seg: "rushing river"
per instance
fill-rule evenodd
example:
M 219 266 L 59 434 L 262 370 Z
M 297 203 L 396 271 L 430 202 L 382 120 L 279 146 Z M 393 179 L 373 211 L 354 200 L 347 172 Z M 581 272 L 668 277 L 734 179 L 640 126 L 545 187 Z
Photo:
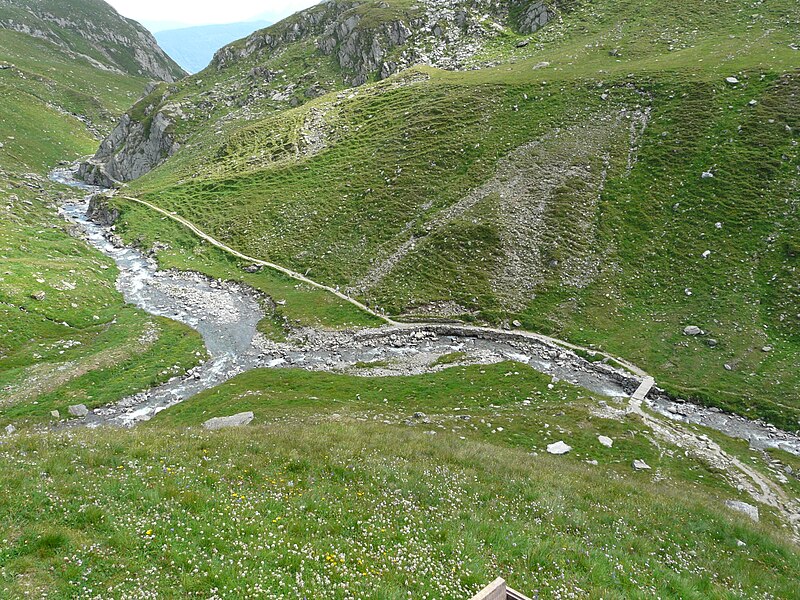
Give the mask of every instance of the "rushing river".
M 159 271 L 155 261 L 138 250 L 112 243 L 109 229 L 86 218 L 89 198 L 101 189 L 77 181 L 70 169 L 57 169 L 51 173 L 51 180 L 82 190 L 83 196 L 62 204 L 60 211 L 64 218 L 79 225 L 85 232 L 87 242 L 115 261 L 119 271 L 117 286 L 126 301 L 149 313 L 177 320 L 197 330 L 203 337 L 210 359 L 182 377 L 176 377 L 162 385 L 127 398 L 116 404 L 91 411 L 82 423 L 89 426 L 104 424 L 127 426 L 152 418 L 155 414 L 204 390 L 216 386 L 249 369 L 291 367 L 317 371 L 352 372 L 356 364 L 380 361 L 382 366 L 357 373 L 364 375 L 398 375 L 428 372 L 436 358 L 452 352 L 463 352 L 466 362 L 485 364 L 508 360 L 524 363 L 539 371 L 609 397 L 627 397 L 637 385 L 637 380 L 603 365 L 590 363 L 563 348 L 510 333 L 455 326 L 425 325 L 390 327 L 359 332 L 329 332 L 314 330 L 299 330 L 290 343 L 273 343 L 257 333 L 257 324 L 264 316 L 257 294 L 251 289 L 237 283 L 212 280 L 198 274 Z M 800 455 L 800 438 L 767 425 L 689 403 L 673 401 L 664 394 L 654 393 L 648 401 L 649 407 L 674 420 L 703 425 L 749 442 L 755 448 L 776 447 Z
M 92 411 L 86 418 L 86 424 L 91 426 L 103 423 L 126 425 L 152 417 L 156 413 L 201 391 L 217 385 L 243 371 L 259 365 L 259 351 L 253 344 L 257 325 L 264 314 L 256 298 L 235 285 L 224 285 L 192 273 L 175 274 L 159 271 L 156 262 L 135 249 L 113 244 L 108 238 L 109 229 L 89 220 L 86 215 L 90 197 L 100 189 L 75 180 L 70 170 L 56 170 L 51 175 L 52 180 L 84 190 L 85 195 L 62 205 L 59 210 L 65 218 L 80 225 L 85 233 L 87 242 L 115 261 L 119 271 L 117 286 L 126 301 L 152 314 L 177 320 L 197 330 L 202 336 L 211 359 L 195 369 L 186 377 L 176 378 L 157 388 L 131 397 L 117 405 Z

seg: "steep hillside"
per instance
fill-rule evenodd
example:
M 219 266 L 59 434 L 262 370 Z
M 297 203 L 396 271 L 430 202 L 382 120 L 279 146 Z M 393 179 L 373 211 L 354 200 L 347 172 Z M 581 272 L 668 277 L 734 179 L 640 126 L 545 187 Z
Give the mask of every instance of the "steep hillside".
M 46 174 L 62 161 L 72 161 L 91 152 L 101 137 L 109 132 L 120 113 L 141 95 L 153 74 L 132 76 L 101 62 L 102 55 L 90 56 L 88 48 L 97 41 L 93 35 L 80 43 L 80 30 L 72 30 L 66 39 L 50 39 L 57 31 L 66 33 L 68 24 L 58 16 L 60 25 L 39 36 L 0 28 L 0 248 L 0 420 L 2 424 L 31 417 L 49 418 L 53 409 L 64 415 L 70 403 L 103 404 L 162 381 L 196 364 L 205 353 L 199 335 L 174 321 L 152 317 L 125 304 L 115 285 L 117 272 L 111 260 L 88 248 L 75 227 L 66 223 L 56 212 L 59 201 L 76 193 L 49 181 Z M 41 32 L 42 18 L 26 12 L 14 15 L 15 29 Z M 94 3 L 86 5 L 98 18 L 113 11 Z M 125 51 L 147 56 L 149 45 L 128 47 Z M 104 35 L 117 36 L 112 23 L 105 23 Z M 2 4 L 4 19 L 10 12 L 9 5 Z M 82 48 L 80 54 L 64 51 L 68 48 Z
M 500 41 L 506 45 L 515 32 L 532 33 L 554 16 L 554 9 L 538 0 L 516 2 L 440 0 L 417 4 L 401 2 L 352 2 L 338 0 L 319 4 L 219 50 L 207 70 L 177 85 L 158 88 L 132 108 L 82 172 L 87 181 L 108 185 L 138 178 L 171 156 L 191 134 L 234 121 L 236 126 L 301 104 L 330 92 L 386 78 L 412 65 L 425 64 L 447 69 L 464 69 L 497 62 L 493 46 Z
M 672 392 L 795 428 L 800 417 L 798 238 L 798 4 L 785 0 L 748 12 L 726 2 L 686 2 L 678 13 L 654 1 L 609 0 L 599 3 L 466 4 L 449 2 L 366 4 L 326 3 L 221 50 L 208 70 L 177 85 L 161 87 L 133 108 L 85 171 L 100 181 L 141 175 L 175 152 L 170 161 L 133 184 L 131 191 L 194 220 L 203 229 L 247 254 L 270 259 L 345 289 L 391 314 L 428 315 L 521 326 L 611 350 L 648 368 Z M 157 237 L 159 224 L 138 214 L 126 223 L 129 237 Z M 343 93 L 341 87 L 380 79 L 416 61 L 451 70 L 417 67 Z M 687 326 L 699 326 L 704 335 L 684 335 Z
M 102 0 L 0 0 L 0 28 L 21 33 L 44 40 L 58 47 L 66 57 L 88 62 L 98 69 L 110 70 L 123 74 L 163 81 L 175 81 L 185 74 L 182 69 L 163 52 L 149 32 L 137 22 L 122 17 L 108 4 Z
M 126 37 L 111 21 L 81 37 L 84 10 L 111 15 L 106 5 L 52 3 L 49 34 L 37 14 L 17 11 L 39 35 L 0 29 L 0 598 L 313 598 L 319 600 L 464 600 L 499 575 L 534 598 L 797 599 L 800 595 L 800 439 L 704 409 L 729 434 L 671 418 L 628 396 L 644 375 L 624 377 L 615 358 L 533 336 L 446 325 L 392 326 L 342 295 L 343 289 L 392 314 L 521 326 L 600 346 L 644 365 L 664 386 L 791 427 L 797 418 L 797 146 L 796 2 L 781 0 L 743 10 L 726 2 L 687 0 L 679 8 L 645 0 L 552 3 L 394 0 L 391 4 L 327 2 L 228 47 L 199 75 L 147 89 L 151 75 L 123 69 L 113 40 Z M 94 150 L 103 137 L 101 150 L 83 172 L 102 181 L 142 176 L 119 194 L 94 197 L 90 212 L 104 224 L 90 224 L 72 199 L 83 193 L 47 179 L 53 167 Z M 235 413 L 247 413 L 237 429 L 206 431 Z M 237 253 L 236 249 L 292 266 L 298 275 Z M 150 51 L 145 43 L 119 52 L 133 56 Z M 686 324 L 704 328 L 706 335 L 682 335 Z
M 263 21 L 246 22 L 199 26 L 165 30 L 156 32 L 154 36 L 161 48 L 185 70 L 190 73 L 195 73 L 208 66 L 216 51 L 228 44 L 252 33 L 256 30 L 267 27 L 270 23 Z

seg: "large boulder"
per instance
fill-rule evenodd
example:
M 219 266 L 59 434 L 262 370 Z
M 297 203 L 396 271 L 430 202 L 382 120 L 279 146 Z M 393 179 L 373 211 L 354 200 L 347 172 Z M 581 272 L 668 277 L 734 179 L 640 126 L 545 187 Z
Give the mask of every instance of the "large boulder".
M 243 426 L 248 424 L 253 420 L 254 416 L 253 412 L 245 412 L 234 415 L 225 417 L 215 417 L 208 420 L 203 424 L 204 428 L 208 430 L 216 430 L 224 428 Z
M 119 217 L 120 212 L 117 208 L 110 206 L 107 197 L 98 194 L 91 197 L 86 213 L 86 216 L 92 221 L 102 226 L 110 226 L 114 224 Z
M 613 446 L 613 440 L 609 437 L 603 435 L 599 435 L 601 436 L 598 436 L 598 441 L 604 446 L 610 448 Z
M 87 408 L 83 403 L 78 405 L 73 405 L 68 407 L 68 411 L 70 415 L 77 417 L 85 417 L 89 412 Z
M 756 506 L 737 500 L 728 500 L 724 502 L 726 506 L 736 511 L 744 514 L 757 523 L 759 520 L 759 510 Z

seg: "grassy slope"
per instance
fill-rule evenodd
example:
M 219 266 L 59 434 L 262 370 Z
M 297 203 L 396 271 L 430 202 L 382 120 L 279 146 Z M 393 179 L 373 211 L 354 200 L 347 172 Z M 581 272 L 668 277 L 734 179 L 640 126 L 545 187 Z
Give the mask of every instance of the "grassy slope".
M 800 376 L 795 368 L 800 354 L 797 269 L 797 98 L 796 51 L 788 46 L 796 35 L 797 4 L 780 0 L 753 12 L 723 2 L 688 2 L 677 12 L 656 2 L 613 1 L 581 5 L 540 33 L 528 47 L 517 49 L 515 35 L 500 37 L 486 53 L 512 60 L 498 68 L 466 73 L 423 72 L 430 80 L 401 84 L 402 78 L 359 89 L 354 99 L 326 97 L 260 122 L 235 121 L 199 130 L 184 151 L 133 185 L 133 191 L 189 217 L 209 232 L 244 252 L 281 262 L 328 283 L 351 285 L 413 234 L 421 237 L 416 246 L 382 281 L 364 291 L 364 299 L 395 314 L 433 302 L 455 302 L 477 319 L 495 322 L 516 318 L 529 328 L 604 347 L 640 363 L 674 392 L 796 429 Z M 524 143 L 560 130 L 575 134 L 622 109 L 650 109 L 649 125 L 639 141 L 638 162 L 628 174 L 626 144 L 610 141 L 597 152 L 609 156 L 608 178 L 590 214 L 583 213 L 581 179 L 568 179 L 549 196 L 542 218 L 547 233 L 540 239 L 516 241 L 517 247 L 536 246 L 543 262 L 529 267 L 538 276 L 532 294 L 506 290 L 495 278 L 509 250 L 503 204 L 490 197 L 462 218 L 427 232 L 425 223 L 493 176 L 499 160 Z M 293 149 L 311 108 L 325 112 L 328 147 L 319 154 L 298 158 Z M 680 335 L 685 325 L 698 324 L 720 343 L 715 349 Z M 158 235 L 159 222 L 138 218 L 128 222 L 130 234 Z M 600 269 L 576 268 L 581 284 L 569 283 L 568 257 L 578 255 Z M 560 133 L 540 164 L 518 168 L 542 168 L 546 174 L 559 153 Z M 732 73 L 742 81 L 735 87 L 723 82 Z M 716 172 L 713 181 L 699 177 L 708 168 Z
M 0 587 L 6 596 L 43 595 L 54 598 L 146 593 L 162 597 L 217 594 L 227 597 L 288 597 L 300 593 L 317 598 L 466 598 L 499 574 L 534 597 L 649 598 L 791 598 L 797 596 L 798 555 L 763 506 L 760 526 L 719 507 L 723 499 L 739 495 L 717 472 L 667 446 L 653 444 L 637 418 L 620 422 L 593 417 L 586 411 L 595 401 L 563 382 L 547 391 L 546 378 L 522 366 L 509 363 L 486 367 L 452 368 L 432 376 L 374 379 L 274 370 L 246 373 L 218 389 L 161 413 L 153 423 L 134 432 L 99 431 L 43 436 L 32 434 L 0 441 L 0 477 L 20 493 L 0 499 Z M 244 408 L 255 410 L 257 426 L 210 434 L 179 427 Z M 560 438 L 575 448 L 563 457 L 529 454 Z M 423 409 L 432 423 L 408 427 L 397 421 Z M 633 458 L 644 458 L 655 471 L 635 474 L 629 466 Z M 614 448 L 604 449 L 595 438 L 599 433 L 613 437 Z
M 102 405 L 166 379 L 196 363 L 203 348 L 199 336 L 187 328 L 166 319 L 153 318 L 126 305 L 115 288 L 116 271 L 112 262 L 68 234 L 66 225 L 55 213 L 55 202 L 64 192 L 43 177 L 60 160 L 71 160 L 91 152 L 98 142 L 86 125 L 72 114 L 87 118 L 99 132 L 108 131 L 116 113 L 131 102 L 145 85 L 144 81 L 103 71 L 66 57 L 49 43 L 0 29 L 0 50 L 15 68 L 0 70 L 0 197 L 0 381 L 0 424 L 47 418 L 52 409 L 65 414 L 68 404 Z M 31 296 L 45 291 L 45 300 L 37 301 Z
M 279 304 L 269 308 L 268 315 L 260 325 L 262 332 L 279 337 L 284 337 L 287 321 L 293 326 L 306 326 L 334 329 L 377 326 L 382 324 L 381 320 L 362 311 L 332 294 L 301 283 L 280 273 L 265 269 L 255 273 L 247 273 L 243 269 L 249 266 L 246 262 L 231 256 L 197 238 L 183 226 L 167 219 L 152 220 L 152 211 L 140 205 L 126 206 L 125 218 L 116 224 L 116 230 L 125 240 L 148 250 L 157 241 L 167 240 L 167 248 L 161 248 L 158 253 L 159 266 L 163 269 L 186 269 L 203 273 L 222 280 L 235 280 L 240 281 L 268 295 Z

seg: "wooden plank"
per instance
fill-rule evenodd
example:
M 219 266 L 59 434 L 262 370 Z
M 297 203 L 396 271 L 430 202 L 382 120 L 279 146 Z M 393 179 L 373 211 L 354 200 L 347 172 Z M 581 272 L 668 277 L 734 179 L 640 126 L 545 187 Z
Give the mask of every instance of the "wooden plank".
M 631 398 L 635 400 L 642 401 L 645 399 L 647 394 L 653 386 L 655 382 L 653 378 L 648 376 L 643 379 L 641 383 L 637 389 L 631 397 Z
M 509 600 L 531 600 L 531 599 L 519 592 L 511 588 L 507 588 L 506 593 L 506 599 Z
M 487 586 L 470 600 L 506 600 L 507 588 L 505 580 L 500 577 Z

